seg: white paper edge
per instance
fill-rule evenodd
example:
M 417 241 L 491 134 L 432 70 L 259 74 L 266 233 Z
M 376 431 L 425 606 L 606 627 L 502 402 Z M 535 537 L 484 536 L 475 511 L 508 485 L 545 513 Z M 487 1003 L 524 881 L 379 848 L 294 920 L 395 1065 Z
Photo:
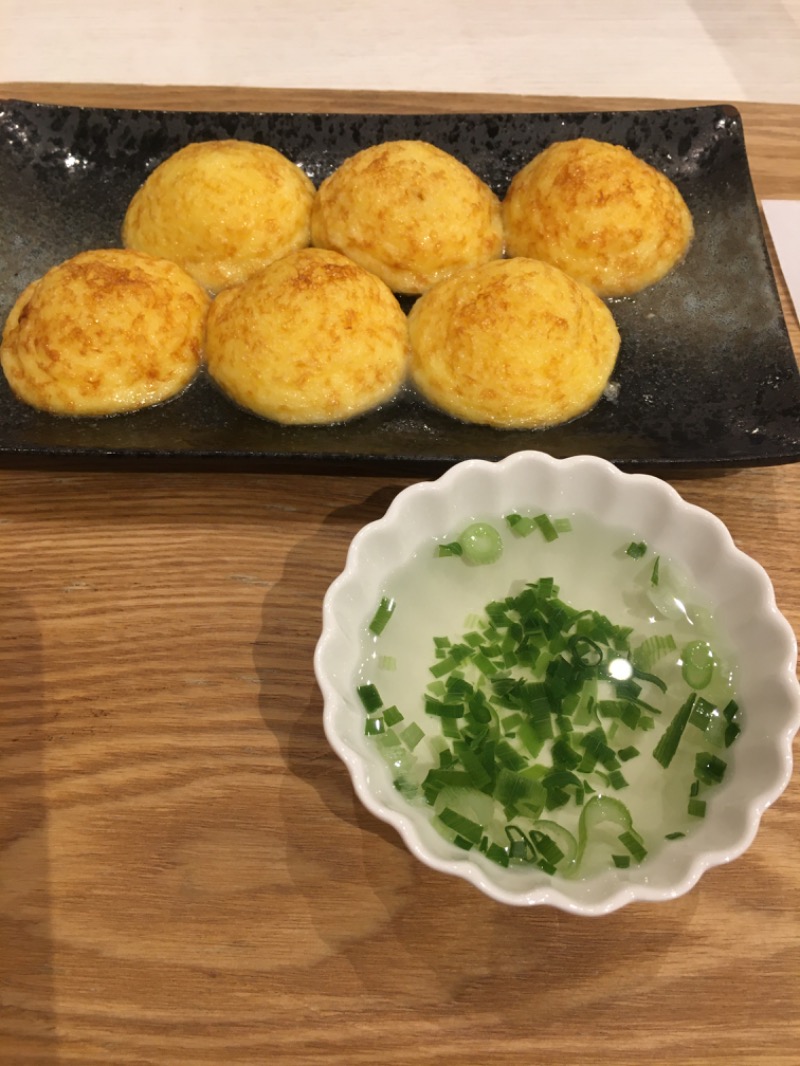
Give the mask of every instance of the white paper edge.
M 763 200 L 762 206 L 784 279 L 786 283 L 796 316 L 800 319 L 800 200 Z

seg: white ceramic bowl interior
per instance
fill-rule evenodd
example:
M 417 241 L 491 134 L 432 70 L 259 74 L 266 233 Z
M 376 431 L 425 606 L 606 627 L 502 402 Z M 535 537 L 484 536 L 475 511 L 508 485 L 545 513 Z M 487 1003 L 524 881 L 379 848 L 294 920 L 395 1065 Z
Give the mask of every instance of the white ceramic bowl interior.
M 800 687 L 796 678 L 797 646 L 793 631 L 776 606 L 772 585 L 763 568 L 736 547 L 727 529 L 716 516 L 683 500 L 669 484 L 650 475 L 626 473 L 591 455 L 560 460 L 527 450 L 495 463 L 479 460 L 460 462 L 435 481 L 418 483 L 400 492 L 383 517 L 360 530 L 351 543 L 344 571 L 331 585 L 324 599 L 322 631 L 313 662 L 324 701 L 324 726 L 328 740 L 348 768 L 357 796 L 373 814 L 394 827 L 416 858 L 439 871 L 463 878 L 497 901 L 518 905 L 548 904 L 573 913 L 599 916 L 633 901 L 659 901 L 677 897 L 691 889 L 706 870 L 740 856 L 754 840 L 763 812 L 786 788 L 792 772 L 792 740 L 800 725 Z M 723 622 L 727 640 L 738 669 L 737 694 L 745 716 L 741 735 L 727 751 L 728 770 L 709 807 L 708 814 L 686 838 L 672 842 L 638 866 L 608 870 L 586 881 L 552 877 L 534 867 L 524 870 L 504 868 L 446 842 L 393 786 L 388 766 L 364 730 L 364 710 L 356 694 L 362 634 L 373 615 L 385 579 L 421 544 L 465 527 L 473 517 L 532 508 L 557 516 L 584 511 L 606 524 L 629 529 L 687 570 Z

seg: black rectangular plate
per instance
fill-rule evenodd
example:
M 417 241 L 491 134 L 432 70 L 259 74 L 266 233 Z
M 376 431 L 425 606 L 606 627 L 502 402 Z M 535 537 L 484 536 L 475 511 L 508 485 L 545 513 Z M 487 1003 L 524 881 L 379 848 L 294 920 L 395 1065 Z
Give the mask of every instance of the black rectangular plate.
M 119 246 L 121 222 L 131 196 L 155 165 L 189 141 L 232 137 L 268 143 L 299 164 L 317 184 L 355 151 L 387 139 L 420 138 L 438 145 L 466 163 L 502 197 L 514 172 L 552 141 L 584 136 L 621 143 L 666 173 L 679 186 L 695 219 L 696 237 L 685 261 L 661 282 L 637 296 L 609 301 L 623 340 L 613 379 L 615 398 L 604 397 L 591 412 L 567 424 L 540 431 L 503 431 L 459 422 L 431 408 L 409 390 L 385 407 L 349 423 L 322 427 L 283 427 L 234 407 L 203 373 L 181 396 L 155 409 L 105 418 L 72 420 L 39 413 L 16 400 L 0 374 L 0 460 L 118 457 L 190 461 L 190 465 L 326 471 L 390 469 L 398 473 L 433 471 L 465 458 L 496 459 L 529 447 L 560 457 L 591 453 L 628 468 L 721 468 L 797 461 L 800 456 L 800 380 L 768 255 L 749 170 L 740 114 L 729 105 L 623 112 L 543 114 L 323 114 L 172 112 L 66 107 L 8 101 L 0 104 L 0 317 L 3 321 L 24 286 L 64 259 L 86 249 Z

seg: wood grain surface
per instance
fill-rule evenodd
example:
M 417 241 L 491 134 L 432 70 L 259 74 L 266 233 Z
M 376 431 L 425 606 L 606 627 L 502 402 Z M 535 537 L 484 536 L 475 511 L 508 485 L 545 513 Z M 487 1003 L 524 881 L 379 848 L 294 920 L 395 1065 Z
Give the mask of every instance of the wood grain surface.
M 796 779 L 766 816 L 748 854 L 707 874 L 690 894 L 668 904 L 631 906 L 603 919 L 579 919 L 549 908 L 515 909 L 495 904 L 465 883 L 432 872 L 412 858 L 395 834 L 358 805 L 344 767 L 326 745 L 312 663 L 324 591 L 343 565 L 349 541 L 359 526 L 378 517 L 409 479 L 103 469 L 0 469 L 0 1062 L 9 1066 L 188 1064 L 566 1064 L 767 1064 L 795 1066 L 800 1062 L 800 791 Z M 672 481 L 684 497 L 717 513 L 774 580 L 778 604 L 797 632 L 800 623 L 800 467 L 792 464 Z M 1 95 L 68 103 L 276 110 L 508 110 L 642 106 L 642 101 L 595 101 L 28 85 L 0 87 Z M 759 196 L 800 196 L 800 108 L 742 104 L 752 169 Z M 797 323 L 786 304 L 795 350 L 800 351 Z

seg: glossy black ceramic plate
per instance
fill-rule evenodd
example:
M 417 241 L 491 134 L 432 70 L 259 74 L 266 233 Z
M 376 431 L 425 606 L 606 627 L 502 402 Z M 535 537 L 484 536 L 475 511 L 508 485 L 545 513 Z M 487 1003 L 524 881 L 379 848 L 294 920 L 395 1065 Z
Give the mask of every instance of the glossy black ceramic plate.
M 203 374 L 179 398 L 152 410 L 99 419 L 75 420 L 44 415 L 18 402 L 0 379 L 0 457 L 129 457 L 194 460 L 200 465 L 223 459 L 235 465 L 331 471 L 388 467 L 399 472 L 432 470 L 466 458 L 497 459 L 519 449 L 535 448 L 559 457 L 591 452 L 624 467 L 720 467 L 791 462 L 800 458 L 800 381 L 766 247 L 747 162 L 741 118 L 732 106 L 602 113 L 385 115 L 171 112 L 62 107 L 14 102 L 0 103 L 0 316 L 3 321 L 23 287 L 55 264 L 85 249 L 119 245 L 121 221 L 131 196 L 150 171 L 169 154 L 192 140 L 232 137 L 269 143 L 302 166 L 316 184 L 356 150 L 384 140 L 422 137 L 463 160 L 502 196 L 514 172 L 551 141 L 583 135 L 621 143 L 669 175 L 682 191 L 695 219 L 696 236 L 686 260 L 663 281 L 635 297 L 609 301 L 623 337 L 611 392 L 588 414 L 563 426 L 537 431 L 502 431 L 462 423 L 434 410 L 409 391 L 384 408 L 346 424 L 323 427 L 281 427 L 234 407 Z

